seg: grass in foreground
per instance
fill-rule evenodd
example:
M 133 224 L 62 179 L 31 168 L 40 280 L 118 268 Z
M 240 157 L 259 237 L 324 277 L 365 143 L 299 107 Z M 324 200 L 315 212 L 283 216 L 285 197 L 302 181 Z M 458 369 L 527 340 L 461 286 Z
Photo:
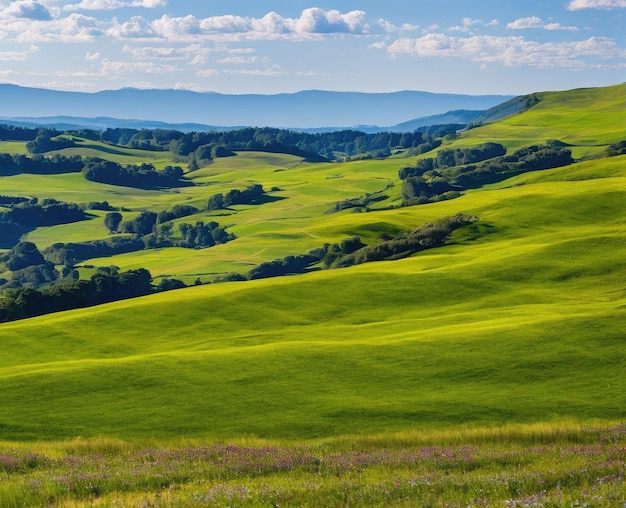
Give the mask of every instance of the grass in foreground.
M 626 426 L 620 425 L 602 428 L 540 425 L 458 430 L 451 432 L 410 433 L 380 436 L 344 437 L 329 441 L 300 444 L 240 440 L 231 444 L 190 442 L 166 445 L 157 443 L 147 444 L 110 440 L 76 440 L 51 444 L 24 444 L 0 443 L 0 505 L 6 508 L 36 506 L 152 506 L 175 507 L 214 506 L 499 506 L 514 507 L 547 506 L 624 506 L 626 499 L 624 472 L 626 464 Z

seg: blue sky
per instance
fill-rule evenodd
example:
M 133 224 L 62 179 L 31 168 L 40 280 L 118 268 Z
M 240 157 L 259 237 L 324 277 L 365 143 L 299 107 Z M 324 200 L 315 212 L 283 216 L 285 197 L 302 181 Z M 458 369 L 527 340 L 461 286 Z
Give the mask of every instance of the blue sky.
M 270 94 L 310 89 L 386 92 L 405 90 L 478 94 L 521 94 L 535 91 L 609 85 L 626 81 L 626 0 L 546 0 L 542 1 L 500 0 L 360 0 L 262 0 L 184 0 L 0 0 L 0 82 L 62 90 L 94 91 L 127 87 L 150 88 L 173 88 L 226 93 L 251 93 Z

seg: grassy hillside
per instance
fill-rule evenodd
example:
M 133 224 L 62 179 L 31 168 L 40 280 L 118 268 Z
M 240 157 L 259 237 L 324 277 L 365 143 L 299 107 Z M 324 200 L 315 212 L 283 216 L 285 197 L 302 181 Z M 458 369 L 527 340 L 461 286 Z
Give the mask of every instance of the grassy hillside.
M 130 439 L 190 437 L 220 439 L 248 436 L 301 439 L 330 436 L 537 422 L 617 422 L 626 417 L 626 227 L 622 209 L 626 199 L 626 156 L 588 161 L 562 168 L 531 173 L 440 203 L 365 213 L 325 213 L 339 200 L 387 189 L 380 207 L 398 202 L 397 171 L 413 161 L 399 158 L 338 164 L 307 164 L 292 156 L 241 153 L 188 175 L 199 185 L 174 191 L 141 191 L 80 181 L 80 175 L 3 177 L 5 188 L 83 201 L 104 199 L 133 209 L 163 209 L 177 202 L 197 203 L 214 193 L 258 182 L 273 190 L 264 204 L 234 206 L 215 219 L 239 236 L 234 242 L 204 250 L 160 249 L 89 261 L 95 264 L 150 268 L 154 275 L 197 276 L 233 270 L 242 271 L 258 263 L 357 235 L 370 242 L 383 232 L 393 234 L 460 212 L 477 216 L 479 222 L 455 232 L 446 245 L 402 260 L 258 281 L 204 285 L 142 298 L 0 325 L 0 438 L 18 440 L 108 436 Z M 623 120 L 625 87 L 542 95 L 536 107 L 504 122 L 471 130 L 454 143 L 470 145 L 494 139 L 513 147 L 554 138 L 589 149 L 626 138 Z M 36 231 L 28 237 L 45 244 L 67 238 L 99 237 L 95 219 L 86 227 L 71 225 Z
M 310 437 L 349 432 L 375 432 L 471 423 L 490 424 L 561 419 L 624 418 L 624 349 L 626 298 L 623 278 L 626 257 L 625 226 L 621 212 L 626 190 L 624 173 L 611 178 L 571 182 L 545 182 L 486 192 L 477 192 L 455 201 L 403 210 L 416 223 L 460 210 L 481 217 L 473 231 L 459 232 L 451 245 L 409 259 L 263 281 L 202 286 L 109 305 L 2 325 L 3 349 L 0 404 L 11 411 L 3 413 L 2 429 L 7 437 L 27 439 L 101 435 L 170 437 L 175 435 L 233 437 L 239 435 Z M 385 212 L 378 218 L 381 222 L 399 212 Z
M 534 94 L 539 102 L 524 113 L 512 116 L 504 120 L 468 131 L 458 142 L 462 146 L 475 144 L 477 140 L 500 142 L 510 149 L 534 143 L 543 143 L 547 140 L 557 140 L 572 146 L 574 157 L 595 155 L 601 152 L 605 146 L 615 141 L 623 139 L 625 130 L 623 116 L 626 105 L 626 83 L 609 87 L 599 88 L 579 89 L 566 92 L 546 92 Z

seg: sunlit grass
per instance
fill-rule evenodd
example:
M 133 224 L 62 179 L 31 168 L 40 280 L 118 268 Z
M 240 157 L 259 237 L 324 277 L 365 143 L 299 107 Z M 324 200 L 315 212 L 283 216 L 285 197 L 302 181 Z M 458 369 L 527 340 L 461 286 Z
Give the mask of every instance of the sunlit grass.
M 0 504 L 7 507 L 52 505 L 65 507 L 94 506 L 374 506 L 458 505 L 551 506 L 620 506 L 626 495 L 622 479 L 625 460 L 623 446 L 625 429 L 623 425 L 596 427 L 534 425 L 467 429 L 462 427 L 451 433 L 432 432 L 369 437 L 347 436 L 321 441 L 284 442 L 243 438 L 229 444 L 183 440 L 167 444 L 144 441 L 131 442 L 111 439 L 74 440 L 51 443 L 0 443 Z
M 151 274 L 205 282 L 222 272 L 245 272 L 257 263 L 310 250 L 357 234 L 367 243 L 458 213 L 474 214 L 479 221 L 454 233 L 444 246 L 402 260 L 251 282 L 210 284 L 0 325 L 0 427 L 1 449 L 40 453 L 54 461 L 68 456 L 95 457 L 83 471 L 100 486 L 96 495 L 58 463 L 8 475 L 12 483 L 0 483 L 0 505 L 157 503 L 188 506 L 214 504 L 260 505 L 278 501 L 263 492 L 279 492 L 283 505 L 394 505 L 475 503 L 483 496 L 500 502 L 529 499 L 555 505 L 624 495 L 623 482 L 597 483 L 624 465 L 621 434 L 614 430 L 609 443 L 587 427 L 615 425 L 626 417 L 626 225 L 623 214 L 626 192 L 625 157 L 592 160 L 563 168 L 529 173 L 435 204 L 358 213 L 327 213 L 336 201 L 384 190 L 389 197 L 375 206 L 397 205 L 400 183 L 396 173 L 415 159 L 311 164 L 293 156 L 242 152 L 188 175 L 199 185 L 174 191 L 145 191 L 86 182 L 80 175 L 2 177 L 3 194 L 24 194 L 76 202 L 103 201 L 132 210 L 163 210 L 179 202 L 202 205 L 211 194 L 260 182 L 273 198 L 259 205 L 242 205 L 175 221 L 216 220 L 238 236 L 236 240 L 210 249 L 158 249 L 93 260 L 89 264 L 151 269 Z M 325 460 L 357 453 L 397 457 L 384 451 L 445 447 L 456 459 L 471 449 L 472 468 L 462 461 L 368 465 L 323 471 L 297 468 L 241 477 L 205 466 L 220 478 L 189 474 L 190 462 L 175 463 L 176 474 L 146 466 L 125 488 L 90 471 L 104 455 L 120 468 L 136 453 L 148 465 L 148 448 L 176 450 L 229 443 L 242 447 L 311 450 Z M 560 97 L 546 94 L 540 106 L 506 122 L 469 131 L 454 143 L 477 143 L 490 133 L 511 147 L 549 137 L 595 150 L 626 136 L 611 109 L 623 110 L 618 91 L 609 90 L 602 104 L 588 108 L 591 116 L 576 125 Z M 108 237 L 99 211 L 91 221 L 36 230 L 27 236 L 43 247 L 57 241 L 77 241 Z M 587 96 L 577 92 L 570 99 L 580 111 Z M 50 477 L 70 477 L 74 490 Z M 416 489 L 408 482 L 422 478 L 431 482 Z M 33 481 L 43 481 L 40 491 L 32 489 Z M 252 494 L 239 497 L 242 485 Z

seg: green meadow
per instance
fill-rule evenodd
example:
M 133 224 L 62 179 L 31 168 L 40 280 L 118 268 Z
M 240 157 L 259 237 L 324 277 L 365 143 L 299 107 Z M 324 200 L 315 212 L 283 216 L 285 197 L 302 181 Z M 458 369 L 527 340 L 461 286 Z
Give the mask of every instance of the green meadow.
M 626 494 L 622 476 L 625 461 L 622 426 L 626 412 L 626 155 L 595 159 L 609 144 L 625 139 L 626 85 L 606 88 L 537 94 L 541 102 L 526 112 L 497 123 L 471 129 L 445 146 L 471 146 L 494 140 L 511 148 L 558 139 L 584 160 L 567 167 L 526 173 L 443 202 L 401 208 L 399 169 L 414 163 L 416 158 L 312 164 L 288 155 L 241 152 L 186 175 L 197 185 L 167 191 L 133 189 L 86 182 L 80 174 L 46 176 L 20 175 L 1 178 L 2 193 L 50 197 L 76 202 L 103 201 L 126 208 L 125 217 L 143 210 L 161 211 L 179 203 L 201 205 L 213 194 L 260 182 L 269 193 L 266 202 L 199 214 L 197 220 L 216 220 L 238 239 L 209 249 L 166 248 L 90 260 L 86 264 L 149 269 L 153 275 L 208 282 L 217 274 L 246 271 L 262 262 L 307 251 L 357 234 L 366 244 L 460 212 L 478 217 L 475 223 L 455 231 L 445 245 L 405 259 L 254 281 L 208 284 L 0 325 L 0 481 L 0 505 L 41 505 L 47 500 L 68 506 L 154 503 L 145 506 L 276 506 L 282 494 L 285 506 L 413 506 L 416 499 L 438 505 L 464 499 L 464 507 L 484 498 L 523 503 L 534 495 L 546 506 L 571 506 L 577 501 L 622 507 Z M 432 461 L 432 469 L 421 471 L 418 460 L 320 471 L 315 460 L 291 469 L 293 477 L 271 468 L 252 474 L 227 472 L 141 483 L 129 490 L 103 479 L 98 492 L 46 482 L 37 495 L 29 485 L 63 469 L 60 457 L 105 454 L 115 463 L 144 448 L 200 446 L 217 442 L 292 450 L 304 445 L 323 462 L 356 449 L 389 455 L 388 448 L 414 450 L 427 446 L 474 446 L 471 468 L 457 448 L 449 462 Z M 85 222 L 35 230 L 27 238 L 43 248 L 56 242 L 107 238 L 101 211 Z M 382 191 L 384 197 L 364 213 L 330 212 L 337 201 Z M 17 462 L 28 453 L 40 453 L 43 462 L 3 470 L 3 449 Z M 601 440 L 597 428 L 614 429 L 612 441 Z M 569 454 L 572 447 L 584 445 L 598 451 Z M 305 494 L 307 481 L 320 496 Z M 607 486 L 595 479 L 616 475 Z M 508 488 L 519 475 L 519 489 Z M 501 475 L 511 473 L 504 489 Z M 443 479 L 446 467 L 454 481 Z

